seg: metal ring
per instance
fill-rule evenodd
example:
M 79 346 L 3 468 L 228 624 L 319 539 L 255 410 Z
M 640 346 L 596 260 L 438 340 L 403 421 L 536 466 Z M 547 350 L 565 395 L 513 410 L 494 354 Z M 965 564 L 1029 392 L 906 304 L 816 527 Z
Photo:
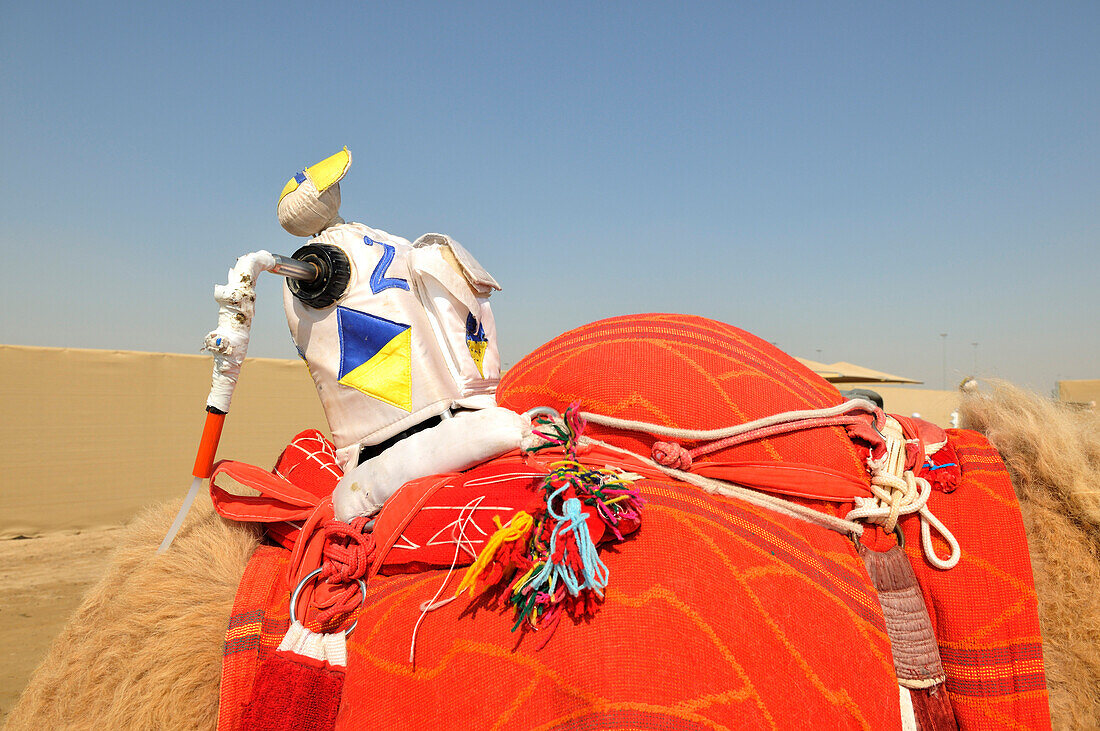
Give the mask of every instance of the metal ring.
M 885 436 L 878 426 L 877 423 L 879 415 L 881 412 L 885 417 L 885 413 L 880 410 L 881 409 L 876 408 L 872 413 L 872 420 L 871 425 L 875 432 L 877 432 L 885 441 L 886 437 Z M 884 426 L 886 425 L 886 421 L 884 418 Z
M 543 415 L 549 416 L 553 418 L 561 418 L 560 413 L 552 407 L 544 406 L 539 406 L 524 412 L 523 416 L 528 419 L 532 419 L 536 416 Z
M 900 525 L 900 522 L 895 524 L 893 531 L 896 538 L 897 542 L 899 548 L 904 549 L 905 545 L 905 537 Z
M 290 617 L 291 623 L 297 622 L 296 611 L 296 605 L 302 590 L 306 584 L 322 572 L 323 567 L 319 567 L 308 574 L 298 583 L 291 595 L 290 604 Z M 357 579 L 362 595 L 361 603 L 365 602 L 367 594 L 366 582 L 361 578 Z M 350 636 L 356 627 L 358 622 L 357 618 L 345 632 L 345 636 Z

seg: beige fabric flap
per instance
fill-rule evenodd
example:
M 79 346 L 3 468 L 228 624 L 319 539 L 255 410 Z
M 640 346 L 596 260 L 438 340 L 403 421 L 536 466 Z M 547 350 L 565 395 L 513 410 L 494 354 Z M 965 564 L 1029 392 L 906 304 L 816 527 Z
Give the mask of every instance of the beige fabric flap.
M 435 233 L 426 233 L 413 243 L 414 248 L 438 245 L 445 247 L 453 256 L 460 268 L 462 273 L 469 283 L 480 295 L 485 296 L 489 294 L 491 290 L 502 290 L 497 282 L 462 245 L 447 235 Z

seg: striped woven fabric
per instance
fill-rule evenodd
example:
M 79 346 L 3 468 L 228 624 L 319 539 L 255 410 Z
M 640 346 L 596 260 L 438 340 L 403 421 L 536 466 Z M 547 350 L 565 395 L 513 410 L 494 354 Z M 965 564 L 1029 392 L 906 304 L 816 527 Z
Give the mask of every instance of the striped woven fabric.
M 907 551 L 916 572 L 934 624 L 947 677 L 947 688 L 962 728 L 1044 728 L 1050 725 L 1037 605 L 1029 555 L 1019 506 L 1006 470 L 997 452 L 981 434 L 964 430 L 948 430 L 961 467 L 960 485 L 951 493 L 933 492 L 927 505 L 951 529 L 962 547 L 962 558 L 956 567 L 946 572 L 935 570 L 923 560 L 920 550 L 919 526 L 914 520 L 903 523 Z M 938 552 L 946 554 L 946 544 L 935 537 Z
M 274 546 L 260 546 L 251 557 L 237 592 L 224 643 L 219 706 L 219 729 L 236 729 L 241 727 L 241 716 L 250 697 L 254 678 L 261 660 L 269 656 L 278 646 L 289 627 L 289 589 L 286 584 L 285 575 L 291 552 Z

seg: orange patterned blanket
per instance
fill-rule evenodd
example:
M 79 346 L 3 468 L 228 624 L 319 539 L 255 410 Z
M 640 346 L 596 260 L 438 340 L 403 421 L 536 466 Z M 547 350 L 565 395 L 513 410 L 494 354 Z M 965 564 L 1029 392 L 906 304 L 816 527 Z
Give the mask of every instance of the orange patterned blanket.
M 421 605 L 455 593 L 460 576 L 441 567 L 409 561 L 411 573 L 370 576 L 355 632 L 349 637 L 346 677 L 336 725 L 342 728 L 791 728 L 897 728 L 901 724 L 895 668 L 879 598 L 852 541 L 842 534 L 732 498 L 712 495 L 680 482 L 649 476 L 634 485 L 646 502 L 638 531 L 599 550 L 610 576 L 603 601 L 583 616 L 562 619 L 548 640 L 544 631 L 513 630 L 516 615 L 489 592 L 472 601 L 464 597 L 425 614 Z M 1035 595 L 1019 509 L 1003 465 L 984 437 L 956 430 L 949 435 L 960 469 L 950 492 L 935 490 L 928 504 L 962 544 L 962 560 L 947 572 L 930 567 L 921 553 L 917 516 L 901 519 L 907 549 L 934 625 L 955 717 L 960 728 L 1049 727 Z M 679 316 L 617 318 L 576 330 L 547 344 L 512 369 L 501 385 L 500 402 L 518 411 L 545 403 L 560 409 L 578 397 L 607 415 L 699 428 L 744 422 L 776 411 L 831 406 L 841 399 L 834 389 L 759 339 L 720 323 Z M 246 568 L 226 637 L 219 729 L 239 729 L 261 661 L 271 657 L 289 625 L 288 550 L 265 545 Z M 840 426 L 828 426 L 699 455 L 699 470 L 749 471 L 775 483 L 794 473 L 812 474 L 824 494 L 866 479 L 862 458 Z M 651 445 L 632 436 L 594 430 L 601 438 L 640 454 Z M 801 502 L 841 516 L 845 509 L 811 496 Z M 873 545 L 894 540 L 872 527 L 863 540 Z
M 643 480 L 638 487 L 647 501 L 643 529 L 603 556 L 612 576 L 605 600 L 592 617 L 577 624 L 565 619 L 545 647 L 537 633 L 512 633 L 513 613 L 461 599 L 427 615 L 416 639 L 416 664 L 409 663 L 410 645 L 422 602 L 430 600 L 446 577 L 446 570 L 373 578 L 349 644 L 347 677 L 338 728 L 556 728 L 639 728 L 790 727 L 813 717 L 828 727 L 884 728 L 898 726 L 897 690 L 881 613 L 862 564 L 851 543 L 836 533 L 730 500 L 701 495 L 670 482 Z M 288 627 L 287 587 L 282 578 L 289 552 L 263 547 L 249 564 L 227 634 L 220 728 L 235 729 L 259 661 L 274 650 Z
M 647 479 L 637 485 L 646 502 L 643 528 L 603 556 L 612 576 L 606 598 L 592 617 L 579 622 L 564 620 L 549 643 L 535 633 L 512 633 L 513 615 L 489 601 L 456 601 L 427 615 L 416 638 L 416 664 L 408 661 L 421 603 L 431 599 L 448 577 L 446 569 L 372 578 L 356 632 L 350 637 L 348 668 L 339 728 L 547 727 L 596 728 L 792 727 L 813 719 L 829 727 L 887 728 L 899 726 L 896 682 L 878 600 L 851 542 L 838 534 L 731 499 L 705 495 L 677 482 Z M 1018 509 L 1000 460 L 980 435 L 959 430 L 951 435 L 964 470 L 955 492 L 936 495 L 936 507 L 964 544 L 963 562 L 950 572 L 939 572 L 923 563 L 915 520 L 904 524 L 910 553 L 935 624 L 957 719 L 962 728 L 1040 727 L 1049 724 L 1034 593 Z M 290 551 L 270 546 L 258 549 L 243 579 L 226 636 L 220 729 L 237 729 L 259 663 L 273 652 L 289 625 L 285 570 Z

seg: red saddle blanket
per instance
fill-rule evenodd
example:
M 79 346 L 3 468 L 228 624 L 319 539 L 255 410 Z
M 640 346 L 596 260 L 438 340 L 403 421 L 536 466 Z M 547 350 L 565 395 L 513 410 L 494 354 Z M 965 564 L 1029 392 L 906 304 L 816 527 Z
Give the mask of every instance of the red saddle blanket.
M 897 728 L 901 722 L 897 680 L 881 607 L 863 562 L 848 536 L 732 498 L 719 497 L 650 473 L 635 485 L 646 502 L 637 532 L 598 550 L 609 575 L 602 603 L 575 619 L 563 617 L 547 642 L 546 631 L 514 630 L 514 612 L 494 605 L 492 595 L 460 599 L 422 616 L 421 604 L 453 594 L 460 577 L 447 574 L 456 546 L 427 561 L 430 545 L 452 518 L 433 524 L 408 500 L 409 521 L 379 519 L 374 538 L 393 547 L 380 555 L 382 574 L 370 576 L 351 639 L 337 725 L 344 728 L 495 728 L 664 729 L 715 728 Z M 679 429 L 710 430 L 791 411 L 833 408 L 845 400 L 834 387 L 762 339 L 723 323 L 682 315 L 634 315 L 592 323 L 553 339 L 508 370 L 498 389 L 499 404 L 521 413 L 537 405 L 561 410 L 576 401 L 595 414 Z M 1007 474 L 995 450 L 978 434 L 953 430 L 949 440 L 960 466 L 957 480 L 938 479 L 927 504 L 961 543 L 961 561 L 947 572 L 931 568 L 920 553 L 917 516 L 902 518 L 908 553 L 933 621 L 955 718 L 961 728 L 1044 728 L 1049 723 L 1035 595 L 1021 515 Z M 865 456 L 840 423 L 742 441 L 684 442 L 673 448 L 682 469 L 787 494 L 823 511 L 844 515 L 849 507 L 834 499 L 869 485 Z M 261 661 L 270 658 L 288 626 L 287 550 L 264 546 L 248 565 L 226 636 L 220 728 L 238 729 Z M 653 434 L 594 425 L 585 433 L 639 455 L 657 454 Z M 506 459 L 462 476 L 450 496 L 440 487 L 440 506 L 495 505 L 474 473 Z M 508 501 L 478 515 L 507 521 L 516 506 L 507 493 L 496 493 Z M 893 539 L 872 527 L 862 540 L 872 548 L 892 547 Z M 512 488 L 522 493 L 531 478 L 519 476 Z M 415 632 L 415 663 L 409 661 Z
M 538 633 L 515 631 L 513 612 L 494 606 L 491 596 L 461 598 L 420 618 L 422 602 L 453 594 L 460 577 L 447 571 L 455 544 L 429 553 L 428 522 L 409 520 L 391 542 L 391 575 L 372 575 L 348 648 L 347 674 L 337 724 L 341 728 L 706 728 L 749 727 L 895 728 L 901 725 L 896 680 L 879 601 L 853 544 L 843 535 L 733 499 L 709 495 L 673 480 L 642 479 L 636 485 L 646 501 L 642 526 L 633 536 L 600 550 L 611 576 L 603 602 L 584 620 L 563 619 L 548 642 Z M 962 468 L 957 490 L 934 493 L 929 504 L 963 544 L 963 559 L 952 571 L 940 572 L 923 563 L 915 519 L 903 522 L 908 548 L 936 628 L 951 699 L 961 728 L 1041 727 L 1049 725 L 1034 589 L 1019 510 L 1000 458 L 980 435 L 959 430 L 950 434 Z M 226 635 L 219 729 L 239 729 L 259 664 L 273 653 L 289 626 L 288 550 L 266 545 L 257 550 L 243 577 Z M 471 479 L 458 491 L 436 493 L 444 506 L 467 505 L 503 482 Z M 518 490 L 533 478 L 519 470 L 497 470 L 497 477 L 512 473 Z M 414 664 L 409 652 L 417 622 Z
M 998 453 L 982 435 L 968 430 L 947 430 L 962 471 L 957 489 L 949 493 L 933 491 L 927 505 L 953 532 L 962 547 L 961 561 L 950 571 L 936 570 L 921 556 L 919 524 L 915 519 L 900 522 L 906 538 L 906 551 L 915 570 L 935 629 L 948 690 L 960 728 L 1048 728 L 1050 723 L 1036 595 L 1027 543 L 1018 503 L 1007 471 Z M 941 555 L 946 552 L 946 545 L 936 535 L 933 539 Z

